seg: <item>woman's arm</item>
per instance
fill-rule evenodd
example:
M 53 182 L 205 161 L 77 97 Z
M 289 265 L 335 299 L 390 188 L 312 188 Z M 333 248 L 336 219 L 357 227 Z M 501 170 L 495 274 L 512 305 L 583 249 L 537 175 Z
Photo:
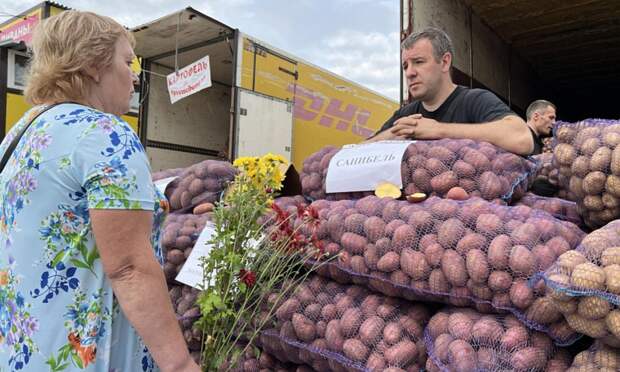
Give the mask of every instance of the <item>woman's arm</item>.
M 113 290 L 123 311 L 142 339 L 162 372 L 173 371 L 201 371 L 191 358 L 171 304 L 163 271 L 154 254 L 150 240 L 152 228 L 152 211 L 107 210 L 89 209 L 96 242 L 105 273 L 111 282 Z

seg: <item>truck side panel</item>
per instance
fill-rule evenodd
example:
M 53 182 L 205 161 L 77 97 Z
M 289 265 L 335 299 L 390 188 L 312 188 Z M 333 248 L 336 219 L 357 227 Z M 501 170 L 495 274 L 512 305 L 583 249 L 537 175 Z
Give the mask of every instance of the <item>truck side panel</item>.
M 257 87 L 261 87 L 260 93 L 284 99 L 292 94 L 294 98 L 294 117 L 292 151 L 294 163 L 297 169 L 301 169 L 304 159 L 324 146 L 331 145 L 339 146 L 350 143 L 357 143 L 371 135 L 387 120 L 398 107 L 397 103 L 354 83 L 299 59 L 286 55 L 296 61 L 298 80 L 283 79 L 286 74 L 279 69 L 283 63 L 281 58 L 269 58 L 269 53 L 256 53 L 256 70 L 254 74 L 254 53 L 252 48 L 244 47 L 241 62 L 242 67 L 241 87 L 250 90 Z M 244 36 L 244 46 L 254 41 Z M 274 74 L 274 71 L 279 71 L 280 75 Z

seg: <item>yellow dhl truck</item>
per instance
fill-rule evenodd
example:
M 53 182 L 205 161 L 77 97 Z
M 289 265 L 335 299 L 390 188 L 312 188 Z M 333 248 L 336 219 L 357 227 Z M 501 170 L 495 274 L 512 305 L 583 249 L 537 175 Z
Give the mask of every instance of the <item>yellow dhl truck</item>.
M 49 1 L 45 1 L 11 18 L 0 24 L 0 140 L 31 106 L 25 101 L 23 93 L 28 59 L 28 48 L 35 27 L 44 19 L 70 8 Z M 138 96 L 136 95 L 132 104 L 132 111 L 122 117 L 138 132 Z
M 187 8 L 133 29 L 136 40 L 136 53 L 141 60 L 140 114 L 139 119 L 141 140 L 145 145 L 154 170 L 182 167 L 209 158 L 233 158 L 260 155 L 269 152 L 280 154 L 294 163 L 299 171 L 304 159 L 314 152 L 325 146 L 360 142 L 377 130 L 398 107 L 397 102 L 269 45 L 191 8 Z M 200 59 L 209 55 L 210 70 L 212 86 L 171 104 L 166 76 Z

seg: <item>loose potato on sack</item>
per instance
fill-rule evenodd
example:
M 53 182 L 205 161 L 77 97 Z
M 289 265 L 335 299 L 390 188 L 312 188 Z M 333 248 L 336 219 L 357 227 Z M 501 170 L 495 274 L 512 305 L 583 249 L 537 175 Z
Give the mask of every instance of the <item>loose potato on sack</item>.
M 561 188 L 568 190 L 568 195 L 577 202 L 579 212 L 588 226 L 592 228 L 597 228 L 620 217 L 620 121 L 614 120 L 589 119 L 575 123 L 558 123 L 555 132 L 554 157 L 553 161 L 559 171 L 558 182 Z
M 261 347 L 268 352 L 282 359 L 298 364 L 303 363 L 311 366 L 317 371 L 345 371 L 349 370 L 372 371 L 418 371 L 426 364 L 426 350 L 423 338 L 423 330 L 430 317 L 430 312 L 425 306 L 373 293 L 362 287 L 354 285 L 344 285 L 312 274 L 297 290 L 286 299 L 282 299 L 281 304 L 276 310 L 276 319 L 274 328 L 262 331 L 260 338 Z
M 525 193 L 529 184 L 534 178 L 538 163 L 508 152 L 487 143 L 468 140 L 443 139 L 430 141 L 416 141 L 408 146 L 402 159 L 401 172 L 404 195 L 423 193 L 430 196 L 448 197 L 457 200 L 464 200 L 471 196 L 481 197 L 487 200 L 499 199 L 504 201 L 517 200 Z M 371 194 L 373 192 L 332 193 L 327 194 L 325 189 L 328 168 L 331 160 L 341 149 L 327 146 L 306 159 L 300 176 L 304 195 L 312 200 L 325 199 L 335 200 L 360 198 Z
M 471 306 L 486 312 L 510 312 L 528 323 L 535 329 L 548 333 L 559 343 L 569 343 L 576 335 L 567 325 L 562 315 L 546 297 L 543 279 L 531 282 L 537 272 L 548 269 L 560 255 L 575 248 L 585 234 L 572 223 L 558 220 L 546 213 L 523 206 L 516 207 L 500 206 L 478 198 L 460 201 L 432 197 L 423 202 L 414 204 L 404 201 L 369 196 L 358 200 L 315 201 L 308 208 L 315 209 L 317 217 L 313 222 L 315 227 L 306 238 L 315 237 L 328 254 L 339 256 L 317 269 L 320 275 L 345 283 L 355 283 L 387 295 L 406 299 L 449 303 L 458 306 Z
M 571 363 L 570 355 L 566 351 L 554 347 L 550 337 L 542 333 L 527 329 L 518 319 L 511 315 L 502 316 L 482 314 L 472 309 L 458 308 L 447 308 L 436 313 L 429 322 L 425 330 L 425 341 L 429 356 L 425 369 L 430 372 L 435 371 L 463 372 L 478 371 L 497 371 L 534 372 L 538 371 L 559 372 L 565 371 Z
M 614 347 L 620 347 L 620 220 L 617 220 L 587 235 L 576 249 L 568 251 L 560 255 L 555 263 L 542 275 L 547 285 L 549 296 L 554 306 L 562 312 L 570 327 L 576 331 L 598 339 L 602 342 Z

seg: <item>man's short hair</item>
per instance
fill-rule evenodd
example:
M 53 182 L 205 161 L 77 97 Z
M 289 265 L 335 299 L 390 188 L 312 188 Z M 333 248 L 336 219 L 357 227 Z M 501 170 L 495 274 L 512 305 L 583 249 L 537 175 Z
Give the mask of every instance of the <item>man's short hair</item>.
M 415 43 L 422 39 L 428 39 L 431 43 L 433 50 L 433 54 L 437 62 L 440 61 L 445 53 L 449 53 L 454 57 L 453 46 L 450 38 L 443 30 L 433 27 L 429 27 L 417 32 L 411 34 L 401 43 L 401 50 L 407 50 L 412 48 Z
M 552 103 L 546 100 L 537 100 L 531 103 L 528 107 L 526 111 L 526 119 L 529 121 L 532 117 L 535 112 L 539 112 L 544 111 L 547 107 L 551 107 L 555 110 L 557 110 L 556 106 Z

